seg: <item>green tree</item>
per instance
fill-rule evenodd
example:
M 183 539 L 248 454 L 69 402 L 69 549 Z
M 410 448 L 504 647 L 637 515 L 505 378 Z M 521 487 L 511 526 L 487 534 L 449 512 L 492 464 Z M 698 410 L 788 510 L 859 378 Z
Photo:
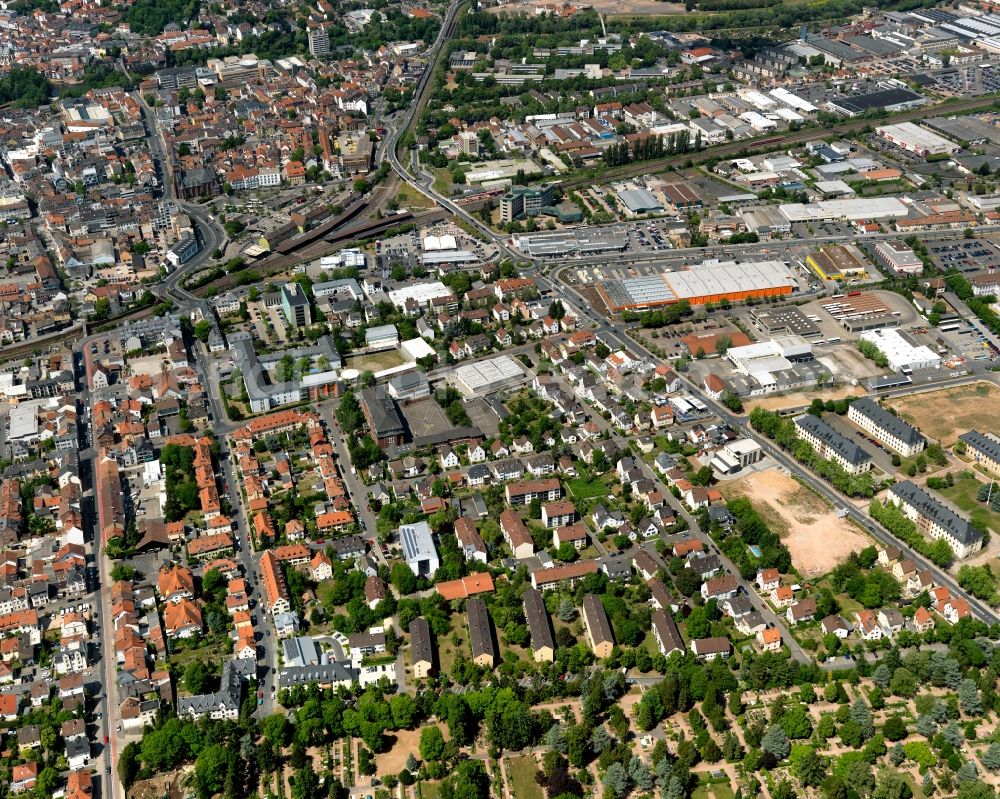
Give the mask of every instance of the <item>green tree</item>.
M 784 730 L 778 725 L 771 725 L 767 730 L 761 739 L 760 744 L 761 749 L 771 754 L 778 762 L 788 757 L 791 747 L 789 740 Z
M 425 761 L 435 762 L 441 759 L 444 752 L 445 744 L 444 738 L 440 729 L 433 725 L 422 728 L 421 733 L 419 747 L 420 756 Z
M 195 781 L 200 796 L 206 799 L 221 791 L 230 756 L 225 747 L 219 744 L 212 744 L 202 749 L 195 762 Z
M 803 785 L 809 787 L 815 787 L 820 785 L 826 777 L 827 769 L 825 759 L 818 754 L 814 749 L 810 748 L 800 757 L 796 765 L 796 774 Z
M 212 674 L 206 664 L 201 660 L 193 660 L 185 667 L 184 674 L 184 683 L 188 692 L 193 695 L 206 694 L 212 679 Z

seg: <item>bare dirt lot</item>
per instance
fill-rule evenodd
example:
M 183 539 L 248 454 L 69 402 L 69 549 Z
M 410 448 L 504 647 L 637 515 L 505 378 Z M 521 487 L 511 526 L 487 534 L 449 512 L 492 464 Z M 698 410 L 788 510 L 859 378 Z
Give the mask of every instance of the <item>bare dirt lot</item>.
M 765 396 L 748 400 L 745 404 L 748 411 L 758 407 L 773 411 L 778 411 L 809 406 L 813 399 L 836 400 L 854 396 L 858 396 L 864 393 L 860 387 L 842 387 L 817 391 L 813 390 L 796 392 L 778 395 Z
M 395 741 L 389 751 L 375 755 L 379 775 L 390 774 L 398 774 L 405 766 L 409 753 L 418 753 L 421 729 L 411 730 L 400 730 L 393 733 Z M 447 741 L 449 735 L 445 724 L 437 724 Z
M 751 498 L 755 507 L 778 534 L 789 549 L 793 563 L 803 576 L 815 577 L 827 573 L 851 553 L 859 550 L 871 543 L 870 539 L 847 520 L 839 518 L 831 506 L 780 470 L 771 468 L 719 486 L 725 497 L 744 496 Z
M 993 384 L 979 382 L 977 383 L 890 400 L 887 404 L 896 410 L 900 416 L 915 426 L 925 435 L 935 439 L 945 446 L 953 444 L 959 434 L 974 428 L 981 430 L 996 430 L 1000 424 L 1000 390 Z

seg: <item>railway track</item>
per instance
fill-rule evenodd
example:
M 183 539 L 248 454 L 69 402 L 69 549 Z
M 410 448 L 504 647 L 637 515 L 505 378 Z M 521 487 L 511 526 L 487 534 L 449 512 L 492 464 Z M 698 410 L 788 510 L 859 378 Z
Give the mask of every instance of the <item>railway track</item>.
M 439 221 L 448 215 L 443 209 L 434 209 L 418 214 L 399 214 L 341 229 L 286 253 L 275 253 L 263 259 L 248 270 L 231 274 L 200 287 L 192 293 L 203 298 L 213 293 L 235 287 L 250 273 L 255 273 L 255 283 L 284 272 L 300 264 L 311 261 L 329 253 L 341 244 L 373 237 L 399 225 L 412 224 L 421 225 Z
M 900 112 L 880 120 L 858 118 L 846 120 L 831 127 L 822 129 L 808 128 L 779 137 L 771 136 L 762 139 L 738 141 L 659 159 L 639 162 L 601 170 L 599 175 L 592 176 L 585 174 L 561 180 L 561 186 L 569 189 L 660 172 L 689 162 L 702 163 L 707 161 L 772 151 L 832 135 L 842 135 L 854 133 L 874 123 L 895 124 L 901 122 L 923 119 L 933 115 L 948 115 L 960 114 L 993 108 L 994 98 L 976 98 Z

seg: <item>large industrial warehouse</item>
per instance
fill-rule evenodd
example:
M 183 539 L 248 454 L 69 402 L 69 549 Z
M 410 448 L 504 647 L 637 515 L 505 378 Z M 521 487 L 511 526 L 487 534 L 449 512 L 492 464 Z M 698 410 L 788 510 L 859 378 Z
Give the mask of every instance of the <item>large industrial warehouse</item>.
M 797 287 L 790 268 L 782 261 L 765 261 L 748 263 L 725 262 L 721 263 L 709 262 L 686 270 L 639 277 L 609 280 L 598 284 L 598 289 L 611 311 L 639 310 L 674 304 L 685 300 L 694 305 L 718 302 L 724 300 L 739 301 L 751 298 L 788 295 Z

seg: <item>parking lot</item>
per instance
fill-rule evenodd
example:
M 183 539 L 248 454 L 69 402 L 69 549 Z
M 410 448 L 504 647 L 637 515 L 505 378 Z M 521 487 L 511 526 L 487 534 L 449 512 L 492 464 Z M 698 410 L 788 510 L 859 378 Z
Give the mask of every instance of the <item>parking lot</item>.
M 992 271 L 1000 268 L 1000 249 L 991 241 L 980 239 L 961 239 L 937 243 L 927 242 L 927 251 L 937 267 L 943 271 L 956 270 L 963 272 Z
M 936 88 L 944 94 L 950 94 L 956 96 L 966 96 L 990 93 L 1000 91 L 1000 69 L 990 64 L 957 67 L 953 70 L 939 72 L 934 76 L 937 84 Z

